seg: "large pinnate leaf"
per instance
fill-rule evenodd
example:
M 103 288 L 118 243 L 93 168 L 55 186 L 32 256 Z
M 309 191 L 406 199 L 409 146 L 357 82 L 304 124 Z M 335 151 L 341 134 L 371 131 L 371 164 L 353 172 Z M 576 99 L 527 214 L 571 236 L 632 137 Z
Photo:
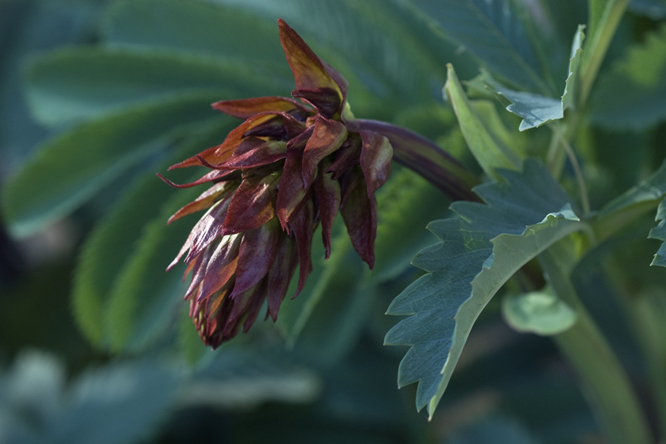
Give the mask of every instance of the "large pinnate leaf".
M 660 223 L 651 230 L 648 237 L 654 239 L 664 241 L 655 255 L 651 265 L 666 266 L 666 158 L 660 168 L 649 177 L 610 202 L 600 210 L 595 227 L 595 231 L 601 240 L 633 219 L 633 215 L 641 214 L 651 210 L 658 205 L 657 214 L 655 220 Z
M 428 272 L 402 292 L 389 307 L 388 314 L 408 316 L 389 331 L 386 337 L 386 344 L 412 346 L 400 364 L 398 380 L 400 387 L 419 381 L 416 403 L 418 410 L 428 405 L 428 413 L 432 415 L 446 388 L 472 326 L 482 310 L 499 288 L 522 266 L 558 240 L 575 231 L 585 229 L 587 225 L 579 221 L 568 202 L 568 197 L 542 164 L 534 160 L 527 160 L 521 172 L 499 170 L 501 180 L 477 187 L 476 192 L 486 203 L 457 202 L 450 207 L 458 216 L 433 222 L 427 227 L 442 241 L 421 251 L 412 263 Z
M 463 45 L 486 64 L 489 69 L 516 85 L 524 86 L 529 90 L 547 94 L 549 89 L 544 81 L 545 75 L 521 21 L 509 0 L 409 0 L 431 25 L 449 37 Z
M 163 205 L 173 196 L 184 193 L 190 195 L 202 190 L 177 191 L 163 183 L 151 171 L 133 182 L 117 203 L 96 226 L 85 242 L 79 257 L 72 294 L 72 302 L 75 318 L 88 340 L 98 347 L 107 349 L 110 345 L 110 333 L 105 319 L 109 311 L 109 302 L 112 288 L 126 262 L 132 258 L 146 226 L 152 221 L 166 229 L 166 219 L 160 219 Z M 219 142 L 232 127 L 230 121 L 223 124 L 216 123 L 203 129 L 204 135 L 194 134 L 163 162 L 155 171 L 166 171 L 167 167 Z M 172 181 L 185 182 L 199 178 L 191 171 L 184 169 L 172 171 L 169 175 Z M 176 239 L 174 230 L 173 248 L 177 250 L 184 239 Z M 152 264 L 160 272 L 164 272 L 163 262 Z M 139 295 L 142 299 L 148 296 Z
M 265 67 L 272 66 L 276 68 L 278 73 L 290 77 L 289 69 L 284 62 L 284 56 L 280 45 L 276 23 L 237 8 L 222 7 L 199 1 L 186 2 L 175 0 L 123 0 L 115 3 L 107 14 L 103 29 L 104 44 L 111 47 L 139 50 L 153 49 L 175 51 L 196 55 L 212 57 L 219 60 L 240 60 L 256 62 Z
M 49 141 L 7 183 L 3 191 L 3 213 L 12 233 L 18 236 L 30 235 L 54 220 L 67 214 L 92 197 L 128 169 L 165 148 L 171 140 L 189 125 L 215 117 L 209 105 L 218 95 L 216 91 L 186 95 L 181 95 L 149 105 L 134 107 L 124 112 L 88 122 Z
M 666 119 L 666 24 L 660 30 L 649 35 L 644 43 L 630 48 L 625 56 L 614 64 L 611 71 L 601 76 L 598 86 L 592 95 L 591 104 L 591 119 L 595 124 L 612 129 L 624 128 L 643 129 L 654 125 Z
M 267 76 L 248 64 L 203 58 L 171 52 L 134 52 L 123 49 L 107 50 L 95 48 L 61 50 L 33 60 L 26 72 L 27 97 L 33 114 L 40 122 L 49 125 L 61 125 L 102 116 L 111 112 L 147 101 L 156 101 L 177 93 L 190 93 L 212 89 L 219 90 L 218 100 L 241 98 L 254 95 L 260 91 L 266 95 L 283 93 L 291 87 L 293 81 L 275 75 Z
M 566 109 L 574 109 L 576 105 L 576 95 L 578 79 L 578 70 L 583 52 L 582 46 L 584 38 L 583 26 L 579 26 L 574 38 L 572 45 L 567 77 L 563 94 L 559 99 L 522 91 L 515 91 L 503 86 L 487 75 L 483 77 L 486 85 L 498 95 L 504 102 L 508 101 L 507 110 L 523 118 L 519 127 L 520 131 L 538 127 L 550 121 L 562 119 Z
M 220 59 L 249 61 L 257 68 L 272 68 L 270 75 L 289 73 L 277 34 L 276 20 L 281 17 L 302 35 L 320 57 L 333 65 L 348 78 L 355 111 L 376 102 L 378 96 L 384 100 L 383 106 L 401 96 L 400 106 L 409 100 L 413 103 L 434 98 L 433 89 L 423 88 L 423 84 L 438 84 L 443 78 L 443 61 L 453 59 L 453 47 L 434 38 L 396 3 L 379 0 L 322 0 L 315 2 L 307 0 L 217 0 L 182 2 L 177 0 L 132 0 L 118 2 L 109 14 L 104 33 L 104 40 L 108 46 L 135 49 L 166 49 L 214 57 Z M 470 65 L 468 56 L 463 55 L 457 58 L 463 64 Z M 428 37 L 438 44 L 426 45 Z M 183 26 L 184 23 L 196 23 L 196 27 Z
M 658 265 L 666 268 L 666 198 L 661 203 L 658 208 L 656 219 L 659 223 L 656 227 L 651 230 L 649 234 L 649 238 L 660 240 L 664 242 L 656 253 L 651 265 Z

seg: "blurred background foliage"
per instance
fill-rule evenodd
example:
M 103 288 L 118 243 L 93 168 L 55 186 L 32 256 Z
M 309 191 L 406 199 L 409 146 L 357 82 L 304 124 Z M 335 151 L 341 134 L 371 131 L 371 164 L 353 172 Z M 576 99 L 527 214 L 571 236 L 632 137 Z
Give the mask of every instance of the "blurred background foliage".
M 397 321 L 383 315 L 392 298 L 419 275 L 408 263 L 418 250 L 432 241 L 424 225 L 447 214 L 448 199 L 419 176 L 398 167 L 380 194 L 376 270 L 366 270 L 343 235 L 336 238 L 329 262 L 318 261 L 301 297 L 283 304 L 277 324 L 265 322 L 213 353 L 202 346 L 188 318 L 180 267 L 166 275 L 164 271 L 194 223 L 186 218 L 167 227 L 166 218 L 202 190 L 172 190 L 154 176 L 171 164 L 220 142 L 236 122 L 209 109 L 214 100 L 289 94 L 294 84 L 279 44 L 276 19 L 282 17 L 305 38 L 318 55 L 341 71 L 350 83 L 349 97 L 356 117 L 388 120 L 430 137 L 474 169 L 451 108 L 441 98 L 447 63 L 453 63 L 460 78 L 470 80 L 479 73 L 479 59 L 457 41 L 466 37 L 427 24 L 408 1 L 395 0 L 0 0 L 0 175 L 5 224 L 0 237 L 0 443 L 314 443 L 362 443 L 543 444 L 597 442 L 599 431 L 571 372 L 548 339 L 515 333 L 503 323 L 496 297 L 475 328 L 439 410 L 431 422 L 413 410 L 414 387 L 396 390 L 397 367 L 404 350 L 382 347 L 384 334 Z M 593 207 L 624 191 L 655 164 L 665 132 L 663 106 L 652 109 L 638 101 L 630 119 L 605 102 L 607 94 L 592 101 L 591 130 L 577 141 L 590 178 Z M 575 283 L 641 387 L 644 375 L 629 328 L 618 328 L 622 310 L 601 265 L 591 258 L 575 271 Z M 666 15 L 666 4 L 660 0 L 634 0 L 611 50 L 598 88 L 627 88 L 621 63 L 629 44 L 640 45 Z M 527 29 L 545 34 L 557 69 L 565 70 L 569 43 L 577 25 L 588 20 L 584 1 L 524 1 L 514 17 L 541 11 L 555 28 Z M 193 173 L 179 170 L 168 176 L 176 182 L 187 181 Z M 607 248 L 617 252 L 637 242 L 631 237 Z M 503 112 L 502 119 L 516 133 L 519 120 Z M 627 266 L 628 258 L 617 254 L 612 266 Z M 322 245 L 314 247 L 313 258 L 323 258 Z M 425 10 L 431 1 L 414 1 Z

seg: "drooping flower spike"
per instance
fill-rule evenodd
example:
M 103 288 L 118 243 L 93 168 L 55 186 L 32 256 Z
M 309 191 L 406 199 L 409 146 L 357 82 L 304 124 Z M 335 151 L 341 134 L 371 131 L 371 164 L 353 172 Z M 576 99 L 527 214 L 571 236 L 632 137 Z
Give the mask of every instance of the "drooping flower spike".
M 268 308 L 266 316 L 275 319 L 297 265 L 300 269 L 296 294 L 300 293 L 312 268 L 311 249 L 315 229 L 321 224 L 327 259 L 331 251 L 331 230 L 337 214 L 341 214 L 354 247 L 361 258 L 373 268 L 377 221 L 375 192 L 389 178 L 393 149 L 387 138 L 375 131 L 360 128 L 347 103 L 347 82 L 336 70 L 319 58 L 294 30 L 279 19 L 280 40 L 297 85 L 290 98 L 268 97 L 216 102 L 212 107 L 229 115 L 246 120 L 229 134 L 222 143 L 169 168 L 204 166 L 211 170 L 200 179 L 180 187 L 210 183 L 210 188 L 171 217 L 169 222 L 197 211 L 207 210 L 193 229 L 169 269 L 183 258 L 188 265 L 184 276 L 192 273 L 192 281 L 184 297 L 190 301 L 190 314 L 203 341 L 214 348 L 235 336 L 241 328 L 246 332 L 252 325 L 266 299 Z

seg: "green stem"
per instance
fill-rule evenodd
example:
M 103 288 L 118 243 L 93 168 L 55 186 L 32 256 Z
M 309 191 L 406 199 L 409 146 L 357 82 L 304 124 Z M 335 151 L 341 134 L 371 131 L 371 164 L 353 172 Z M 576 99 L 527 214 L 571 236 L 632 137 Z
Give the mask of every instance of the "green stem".
M 580 196 L 584 214 L 586 215 L 590 213 L 590 207 L 587 189 L 586 186 L 580 165 L 572 148 L 566 139 L 562 138 L 562 142 L 565 151 L 573 167 L 576 179 L 579 189 Z
M 577 323 L 567 331 L 554 337 L 557 345 L 575 369 L 588 388 L 590 400 L 608 437 L 610 442 L 617 444 L 649 444 L 653 442 L 647 425 L 629 381 L 619 362 L 590 316 L 586 311 L 579 311 Z
M 662 439 L 666 438 L 666 326 L 663 321 L 666 317 L 666 295 L 661 288 L 655 288 L 648 292 L 644 292 L 630 304 L 634 322 L 646 359 L 654 393 L 654 398 L 657 409 Z
M 560 131 L 551 126 L 552 132 L 546 159 L 547 166 L 554 178 L 559 179 L 562 173 L 564 162 L 564 156 L 561 147 L 560 139 L 563 137 Z
M 560 297 L 577 310 L 578 316 L 576 324 L 570 329 L 553 337 L 556 343 L 581 378 L 588 394 L 590 402 L 610 443 L 617 444 L 650 444 L 654 442 L 636 395 L 622 366 L 604 337 L 578 297 L 574 287 L 569 278 L 570 269 L 574 262 L 571 253 L 565 248 L 563 243 L 558 243 L 542 254 L 539 259 L 547 275 L 547 279 Z
M 597 238 L 597 242 L 601 242 L 611 237 L 616 234 L 648 212 L 654 211 L 658 206 L 662 199 L 656 199 L 639 202 L 608 214 L 601 214 L 593 222 L 593 229 Z
M 586 103 L 602 62 L 622 17 L 630 0 L 610 0 L 605 3 L 601 16 L 594 24 L 596 29 L 590 29 L 590 33 L 587 45 L 585 45 L 583 59 L 581 63 L 580 93 L 579 102 L 583 107 Z M 590 15 L 594 12 L 590 10 Z

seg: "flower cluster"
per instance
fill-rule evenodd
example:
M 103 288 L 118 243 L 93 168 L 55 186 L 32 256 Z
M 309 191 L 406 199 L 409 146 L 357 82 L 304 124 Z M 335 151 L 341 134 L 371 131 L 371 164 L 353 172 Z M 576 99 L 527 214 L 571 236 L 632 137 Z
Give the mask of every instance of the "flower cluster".
M 311 249 L 314 231 L 320 224 L 327 258 L 330 254 L 333 221 L 340 212 L 356 252 L 372 269 L 377 222 L 375 192 L 388 179 L 393 151 L 389 140 L 377 132 L 362 129 L 351 113 L 347 100 L 347 82 L 338 72 L 318 57 L 296 32 L 279 19 L 280 40 L 297 85 L 290 98 L 270 97 L 216 102 L 213 108 L 245 121 L 228 135 L 224 142 L 169 168 L 204 166 L 211 170 L 197 181 L 179 187 L 211 184 L 210 188 L 171 217 L 169 222 L 196 211 L 207 210 L 195 226 L 169 269 L 183 258 L 188 265 L 184 276 L 192 273 L 192 281 L 184 297 L 190 301 L 190 315 L 204 343 L 214 348 L 251 327 L 266 300 L 268 309 L 266 314 L 275 320 L 297 266 L 299 273 L 296 295 L 300 293 L 312 268 Z

